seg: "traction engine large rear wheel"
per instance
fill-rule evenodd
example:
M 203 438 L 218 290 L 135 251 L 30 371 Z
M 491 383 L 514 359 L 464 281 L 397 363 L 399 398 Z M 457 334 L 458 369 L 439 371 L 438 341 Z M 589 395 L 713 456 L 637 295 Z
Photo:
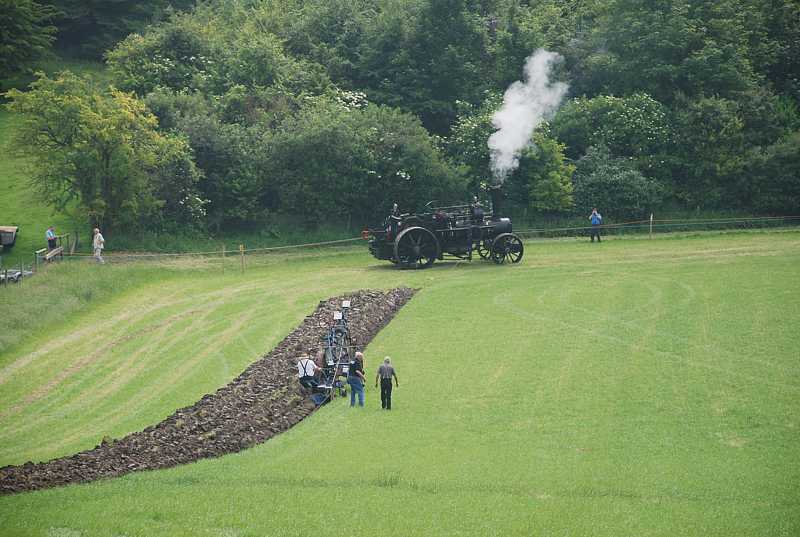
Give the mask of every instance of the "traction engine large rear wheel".
M 491 259 L 496 263 L 501 264 L 507 262 L 516 263 L 520 262 L 523 256 L 524 250 L 522 242 L 520 238 L 514 234 L 510 233 L 504 233 L 496 237 L 492 243 Z
M 402 268 L 412 268 L 416 269 L 429 267 L 439 255 L 439 245 L 438 241 L 431 231 L 422 227 L 411 227 L 403 230 L 397 237 L 395 241 L 394 248 L 395 260 Z

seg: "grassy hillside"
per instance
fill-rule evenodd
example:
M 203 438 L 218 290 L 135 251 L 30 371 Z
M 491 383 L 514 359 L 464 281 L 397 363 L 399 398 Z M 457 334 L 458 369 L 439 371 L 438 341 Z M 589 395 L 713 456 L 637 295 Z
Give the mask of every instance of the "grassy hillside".
M 39 199 L 31 186 L 26 168 L 26 161 L 11 154 L 7 143 L 14 127 L 15 117 L 0 106 L 0 168 L 0 225 L 15 225 L 20 227 L 16 245 L 10 250 L 0 253 L 4 266 L 14 266 L 21 260 L 26 264 L 31 265 L 34 251 L 47 245 L 44 235 L 48 225 L 54 225 L 58 233 L 72 231 L 74 226 L 66 215 L 54 215 L 52 209 Z
M 393 356 L 401 382 L 391 415 L 380 411 L 376 390 L 367 391 L 368 409 L 352 410 L 340 403 L 329 405 L 288 433 L 239 455 L 104 482 L 0 498 L 0 535 L 307 535 L 333 531 L 350 535 L 795 535 L 800 529 L 800 454 L 798 443 L 800 312 L 800 233 L 790 232 L 607 241 L 601 245 L 572 241 L 530 242 L 520 266 L 444 263 L 426 271 L 398 271 L 373 261 L 363 251 L 346 249 L 324 256 L 270 258 L 243 276 L 229 269 L 224 276 L 199 263 L 134 281 L 125 291 L 105 293 L 102 301 L 76 302 L 62 321 L 33 329 L 0 358 L 0 464 L 44 459 L 95 445 L 103 435 L 119 436 L 149 424 L 226 382 L 288 332 L 320 299 L 354 288 L 411 285 L 422 290 L 366 351 L 369 375 L 385 353 Z M 139 269 L 126 265 L 97 267 L 87 264 L 55 268 L 48 277 L 99 282 L 130 277 Z M 44 277 L 8 291 L 14 304 L 46 284 Z
M 31 186 L 25 160 L 17 157 L 10 152 L 9 140 L 18 120 L 2 106 L 4 100 L 0 99 L 0 225 L 16 225 L 21 227 L 15 248 L 0 253 L 5 266 L 16 266 L 21 261 L 28 265 L 32 263 L 34 251 L 47 245 L 44 236 L 48 225 L 54 225 L 58 234 L 77 231 L 83 232 L 84 242 L 90 235 L 83 224 L 74 221 L 66 215 L 56 213 L 39 198 Z M 105 78 L 103 63 L 55 57 L 41 62 L 35 69 L 51 75 L 60 71 L 65 70 L 96 78 Z M 31 75 L 22 75 L 13 79 L 0 80 L 0 91 L 5 91 L 13 87 L 23 89 L 34 79 Z

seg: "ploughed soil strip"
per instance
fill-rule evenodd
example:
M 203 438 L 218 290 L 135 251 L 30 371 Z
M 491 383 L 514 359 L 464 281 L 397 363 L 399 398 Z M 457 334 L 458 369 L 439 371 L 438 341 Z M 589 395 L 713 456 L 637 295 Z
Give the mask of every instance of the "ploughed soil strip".
M 160 423 L 117 440 L 104 438 L 101 444 L 90 450 L 42 463 L 28 463 L 0 468 L 0 494 L 9 494 L 113 477 L 136 471 L 165 468 L 240 451 L 260 443 L 288 429 L 310 414 L 315 408 L 306 391 L 298 385 L 296 363 L 300 353 L 323 345 L 322 339 L 333 323 L 333 312 L 339 310 L 342 300 L 350 300 L 352 305 L 347 317 L 353 344 L 361 348 L 367 345 L 413 295 L 414 289 L 400 288 L 389 291 L 365 290 L 320 302 L 315 312 L 268 354 L 250 366 L 229 384 L 212 394 L 205 395 L 194 405 L 180 409 Z

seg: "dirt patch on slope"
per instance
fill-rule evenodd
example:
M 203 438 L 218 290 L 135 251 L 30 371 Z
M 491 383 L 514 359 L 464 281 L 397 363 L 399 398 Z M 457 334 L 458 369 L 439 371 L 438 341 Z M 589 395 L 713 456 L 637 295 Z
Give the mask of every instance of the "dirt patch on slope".
M 113 477 L 136 471 L 164 468 L 236 452 L 260 443 L 288 429 L 310 414 L 315 408 L 297 381 L 296 364 L 299 353 L 307 349 L 319 347 L 323 337 L 332 324 L 333 312 L 339 309 L 342 300 L 351 300 L 352 307 L 347 317 L 353 343 L 363 349 L 413 295 L 414 291 L 405 287 L 386 292 L 366 290 L 320 302 L 315 312 L 268 354 L 249 366 L 243 373 L 223 388 L 204 396 L 192 406 L 180 409 L 160 423 L 117 440 L 107 439 L 93 449 L 43 463 L 28 463 L 0 468 L 0 494 L 9 494 Z

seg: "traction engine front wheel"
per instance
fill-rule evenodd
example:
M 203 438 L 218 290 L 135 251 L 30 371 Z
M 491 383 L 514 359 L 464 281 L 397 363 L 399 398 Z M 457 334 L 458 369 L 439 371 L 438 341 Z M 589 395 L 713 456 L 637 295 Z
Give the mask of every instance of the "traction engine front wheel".
M 491 258 L 495 263 L 500 264 L 507 262 L 516 263 L 520 262 L 523 256 L 524 250 L 521 239 L 516 235 L 512 233 L 504 233 L 496 237 L 492 243 L 491 252 Z

